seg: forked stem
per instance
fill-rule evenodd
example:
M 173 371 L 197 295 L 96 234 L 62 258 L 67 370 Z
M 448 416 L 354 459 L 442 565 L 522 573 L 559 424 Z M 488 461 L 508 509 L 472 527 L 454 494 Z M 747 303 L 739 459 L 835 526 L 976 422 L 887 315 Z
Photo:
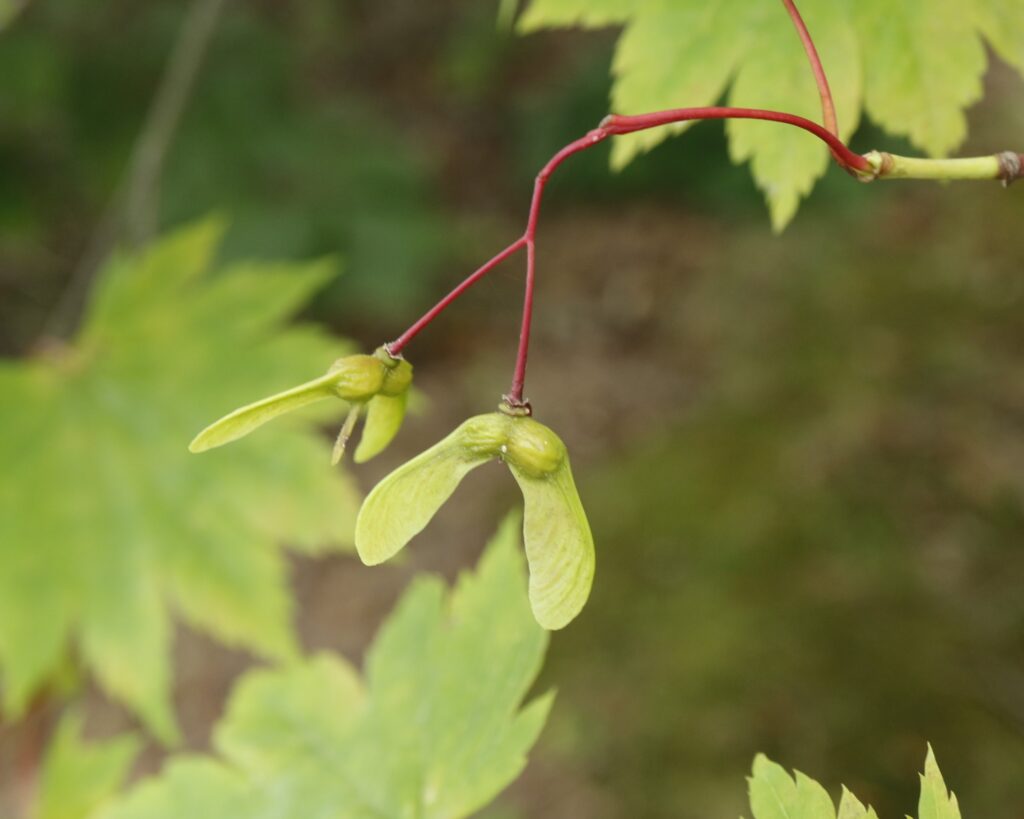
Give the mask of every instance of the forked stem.
M 714 119 L 749 119 L 775 122 L 804 130 L 824 142 L 838 165 L 861 181 L 868 182 L 881 178 L 959 179 L 999 179 L 1005 185 L 1024 176 L 1024 155 L 1010 151 L 979 158 L 947 160 L 915 159 L 877 152 L 861 155 L 851 150 L 836 134 L 834 111 L 826 127 L 795 114 L 762 109 L 713 106 L 675 109 L 631 116 L 610 114 L 594 129 L 557 152 L 536 176 L 525 232 L 521 236 L 467 277 L 394 341 L 384 345 L 387 352 L 397 357 L 408 343 L 474 284 L 500 263 L 524 248 L 527 252 L 524 300 L 518 348 L 511 387 L 504 399 L 509 406 L 529 412 L 529 404 L 523 397 L 532 321 L 536 271 L 536 233 L 544 191 L 551 174 L 568 158 L 613 136 L 633 133 L 679 122 Z M 827 81 L 818 86 L 827 90 Z

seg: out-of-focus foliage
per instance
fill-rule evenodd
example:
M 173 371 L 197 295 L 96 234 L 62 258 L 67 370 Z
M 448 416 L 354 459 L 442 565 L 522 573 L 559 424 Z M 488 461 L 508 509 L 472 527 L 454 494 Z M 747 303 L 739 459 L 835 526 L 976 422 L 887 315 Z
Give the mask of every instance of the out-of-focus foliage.
M 750 802 L 754 819 L 836 819 L 837 811 L 827 792 L 818 782 L 797 771 L 794 779 L 780 766 L 761 754 L 754 761 L 752 776 L 749 780 Z M 920 778 L 920 796 L 918 806 L 918 819 L 962 819 L 955 795 L 948 791 L 933 752 L 929 746 L 923 773 Z M 838 809 L 838 819 L 878 819 L 874 810 L 863 805 L 852 792 L 844 787 Z
M 546 634 L 533 620 L 525 588 L 525 573 L 517 535 L 518 519 L 512 516 L 489 546 L 476 572 L 464 574 L 450 595 L 439 578 L 418 576 L 382 629 L 367 656 L 365 681 L 341 657 L 323 654 L 281 669 L 252 671 L 239 683 L 213 736 L 217 755 L 173 758 L 159 776 L 143 783 L 99 816 L 105 819 L 177 819 L 184 816 L 237 817 L 315 817 L 458 819 L 481 809 L 518 775 L 545 721 L 552 695 L 543 695 L 522 708 L 522 702 L 539 669 L 547 642 Z
M 226 456 L 214 452 L 201 459 L 187 453 L 187 442 L 203 424 L 246 396 L 274 391 L 294 380 L 297 368 L 321 369 L 337 356 L 340 345 L 309 325 L 284 330 L 281 325 L 333 276 L 331 264 L 212 263 L 224 226 L 210 220 L 167 237 L 142 254 L 114 256 L 100 275 L 84 326 L 72 344 L 52 347 L 27 361 L 0 361 L 0 459 L 9 478 L 0 483 L 0 660 L 5 705 L 15 716 L 62 663 L 71 648 L 107 691 L 135 710 L 161 739 L 173 739 L 176 727 L 168 704 L 170 605 L 191 623 L 223 640 L 278 659 L 294 655 L 290 600 L 280 539 L 309 552 L 350 542 L 356 497 L 347 480 L 328 471 L 326 451 L 307 425 L 280 423 L 250 446 L 242 442 Z
M 179 224 L 220 208 L 233 218 L 223 252 L 229 258 L 305 258 L 342 251 L 349 271 L 344 290 L 328 290 L 331 308 L 353 316 L 369 309 L 376 314 L 422 303 L 450 231 L 433 190 L 430 157 L 400 125 L 404 114 L 391 112 L 363 79 L 365 66 L 352 4 L 314 0 L 286 13 L 270 4 L 227 3 L 169 154 L 159 190 L 163 226 Z M 179 31 L 187 4 L 172 0 L 125 3 L 118 0 L 33 2 L 2 34 L 0 55 L 0 285 L 9 283 L 24 313 L 0 313 L 0 343 L 9 345 L 36 328 L 34 312 L 75 262 L 124 173 L 147 110 Z
M 0 0 L 0 30 L 11 22 L 16 15 L 22 10 L 25 0 Z
M 854 133 L 863 106 L 876 122 L 936 157 L 959 147 L 966 135 L 965 108 L 981 97 L 981 78 L 986 65 L 983 37 L 1009 62 L 1024 72 L 1024 14 L 1019 5 L 997 0 L 923 2 L 919 0 L 869 0 L 853 3 L 824 0 L 803 0 L 799 5 L 828 74 L 837 109 L 842 138 Z M 666 2 L 609 2 L 605 0 L 531 0 L 519 24 L 526 32 L 547 26 L 624 26 L 615 57 L 612 107 L 621 114 L 713 104 L 728 90 L 729 105 L 785 110 L 817 120 L 821 117 L 818 91 L 798 36 L 781 3 L 751 3 L 744 0 L 670 0 Z M 754 178 L 767 197 L 775 229 L 783 229 L 829 164 L 827 149 L 813 137 L 790 128 L 762 122 L 732 121 L 727 125 L 733 161 L 750 160 Z M 612 160 L 619 166 L 688 125 L 680 125 L 616 139 Z
M 107 740 L 86 742 L 82 737 L 82 720 L 79 714 L 73 712 L 65 716 L 50 743 L 42 769 L 38 796 L 34 815 L 35 819 L 83 819 L 96 811 L 119 790 L 127 775 L 141 744 L 136 737 L 125 735 Z

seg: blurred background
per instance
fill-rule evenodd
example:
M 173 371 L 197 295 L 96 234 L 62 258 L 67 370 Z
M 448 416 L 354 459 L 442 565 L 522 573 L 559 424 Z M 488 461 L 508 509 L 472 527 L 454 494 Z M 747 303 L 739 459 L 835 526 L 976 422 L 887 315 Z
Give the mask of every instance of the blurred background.
M 551 183 L 539 234 L 538 304 L 527 391 L 538 416 L 564 435 L 599 548 L 594 596 L 578 621 L 554 637 L 540 688 L 558 687 L 555 711 L 525 774 L 488 812 L 492 817 L 715 817 L 745 811 L 745 774 L 758 750 L 818 778 L 835 794 L 841 781 L 886 817 L 914 812 L 925 741 L 930 741 L 968 816 L 1024 817 L 1024 339 L 1024 191 L 984 184 L 856 183 L 832 169 L 783 236 L 776 238 L 746 169 L 728 164 L 722 125 L 708 122 L 612 175 L 605 145 L 567 163 Z M 313 0 L 226 2 L 168 148 L 159 188 L 159 225 L 166 228 L 218 211 L 230 219 L 226 256 L 302 259 L 338 253 L 345 270 L 305 314 L 368 349 L 397 335 L 446 289 L 521 232 L 534 173 L 552 153 L 606 114 L 613 32 L 554 32 L 522 39 L 497 28 L 495 1 Z M 55 305 L 67 301 L 72 273 L 95 247 L 187 8 L 170 0 L 34 0 L 0 37 L 0 355 L 20 358 L 38 348 Z M 461 489 L 399 566 L 367 570 L 348 556 L 293 560 L 303 644 L 338 649 L 356 661 L 412 574 L 428 569 L 452 576 L 471 563 L 518 492 L 497 467 Z M 427 404 L 386 454 L 355 474 L 363 489 L 473 413 L 489 410 L 508 386 L 518 329 L 522 272 L 516 260 L 500 269 L 409 348 Z M 251 660 L 183 628 L 176 643 L 176 703 L 190 747 L 204 748 L 232 681 Z M 984 102 L 970 111 L 970 153 L 1021 147 L 1024 131 L 1022 81 L 993 59 Z M 129 718 L 94 692 L 89 724 L 102 733 L 131 725 Z M 17 786 L 11 754 L 0 750 L 0 806 Z M 911 151 L 865 126 L 853 147 Z M 14 748 L 26 727 L 0 724 L 0 745 Z M 151 747 L 139 772 L 158 766 L 161 752 Z

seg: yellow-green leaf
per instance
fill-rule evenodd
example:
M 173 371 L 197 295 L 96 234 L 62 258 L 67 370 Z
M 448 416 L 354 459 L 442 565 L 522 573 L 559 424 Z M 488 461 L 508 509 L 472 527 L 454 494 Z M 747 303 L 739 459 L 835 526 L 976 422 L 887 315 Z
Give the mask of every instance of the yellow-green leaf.
M 852 8 L 860 36 L 865 77 L 865 106 L 870 116 L 890 132 L 907 137 L 917 146 L 933 156 L 941 156 L 958 147 L 966 137 L 967 126 L 964 109 L 982 96 L 981 80 L 986 61 L 983 47 L 975 29 L 974 3 L 966 4 L 960 0 L 858 0 Z
M 594 542 L 588 522 L 572 477 L 567 456 L 553 473 L 540 477 L 532 477 L 509 462 L 510 469 L 524 494 L 524 543 L 530 570 L 530 600 L 536 620 L 546 629 L 560 629 L 576 617 L 586 602 L 592 585 L 595 567 Z
M 979 28 L 992 45 L 1001 58 L 1024 73 L 1024 4 L 1016 0 L 975 0 L 974 4 Z
M 924 770 L 920 777 L 921 781 L 921 790 L 918 811 L 918 819 L 962 819 L 956 796 L 948 790 L 934 755 L 933 750 L 929 744 L 927 752 Z
M 583 25 L 590 26 L 606 26 L 625 22 L 635 10 L 643 4 L 644 0 L 555 0 L 545 3 L 532 2 L 528 5 L 519 22 L 521 30 L 530 31 L 546 26 L 556 25 L 565 26 Z
M 781 2 L 760 5 L 757 34 L 740 65 L 729 96 L 730 105 L 787 111 L 816 121 L 822 119 L 819 94 L 800 40 L 788 16 L 782 12 Z M 768 202 L 773 228 L 779 232 L 793 219 L 802 198 L 808 195 L 831 161 L 828 149 L 816 137 L 797 129 L 754 120 L 730 120 L 727 124 L 730 154 L 734 162 L 751 161 L 751 173 Z M 800 10 L 813 35 L 823 63 L 827 66 L 842 139 L 846 139 L 854 132 L 859 120 L 861 93 L 861 70 L 857 38 L 843 0 L 800 0 Z M 757 19 L 750 9 L 744 14 L 747 20 Z
M 863 109 L 881 126 L 937 156 L 956 149 L 966 135 L 964 109 L 980 97 L 985 60 L 979 31 L 1003 58 L 1024 74 L 1024 4 L 1011 0 L 800 0 L 799 6 L 823 60 L 837 108 L 841 137 L 851 136 Z M 782 4 L 725 0 L 530 0 L 520 22 L 520 31 L 533 31 L 546 26 L 623 27 L 613 62 L 612 106 L 616 113 L 629 114 L 715 104 L 733 81 L 728 100 L 734 105 L 787 110 L 821 121 L 819 96 L 804 49 Z M 730 154 L 736 162 L 751 159 L 753 176 L 767 197 L 774 227 L 782 228 L 828 165 L 828 150 L 812 137 L 785 125 L 738 122 L 729 124 Z M 611 160 L 616 168 L 688 124 L 614 138 Z
M 268 658 L 290 658 L 296 650 L 291 624 L 292 607 L 281 541 L 310 551 L 350 544 L 357 496 L 346 476 L 325 468 L 323 441 L 310 423 L 276 424 L 259 439 L 197 459 L 183 446 L 200 426 L 244 395 L 268 394 L 293 381 L 296 367 L 336 359 L 340 342 L 309 326 L 288 328 L 285 323 L 334 272 L 324 265 L 239 264 L 217 271 L 214 262 L 223 225 L 211 220 L 172 233 L 141 253 L 117 256 L 101 269 L 81 332 L 64 346 L 24 361 L 0 361 L 0 462 L 18 480 L 0 481 L 0 681 L 6 713 L 16 719 L 36 691 L 74 656 L 105 690 L 133 710 L 161 739 L 172 740 L 176 734 L 169 695 L 172 612 L 216 638 Z
M 63 718 L 49 745 L 41 771 L 39 794 L 34 813 L 35 819 L 85 819 L 111 798 L 123 783 L 141 746 L 139 739 L 131 735 L 124 735 L 108 740 L 85 742 L 82 737 L 82 716 L 77 713 L 71 713 Z
M 612 108 L 617 114 L 638 114 L 671 107 L 712 105 L 723 96 L 739 59 L 747 51 L 757 34 L 757 28 L 749 14 L 749 4 L 744 0 L 709 0 L 705 3 L 665 3 L 650 6 L 643 14 L 637 14 L 619 39 L 614 56 L 613 72 L 617 79 L 612 90 Z M 625 166 L 635 155 L 659 145 L 670 133 L 680 133 L 695 123 L 682 123 L 616 138 L 612 144 L 612 165 L 617 168 Z
M 837 819 L 878 819 L 877 815 L 873 808 L 864 806 L 856 796 L 843 785 L 838 812 Z
M 759 754 L 755 759 L 749 783 L 750 803 L 754 819 L 835 819 L 835 808 L 828 794 L 820 784 L 798 771 L 795 780 L 778 764 Z
M 510 516 L 486 551 L 476 571 L 463 574 L 452 592 L 436 577 L 420 576 L 412 583 L 368 650 L 364 678 L 339 656 L 321 655 L 285 667 L 252 671 L 240 681 L 214 734 L 215 755 L 173 758 L 161 773 L 140 784 L 94 819 L 384 819 L 462 819 L 480 811 L 521 772 L 546 718 L 553 697 L 547 693 L 523 705 L 541 665 L 548 637 L 533 619 L 526 593 L 525 571 L 517 537 L 518 517 Z

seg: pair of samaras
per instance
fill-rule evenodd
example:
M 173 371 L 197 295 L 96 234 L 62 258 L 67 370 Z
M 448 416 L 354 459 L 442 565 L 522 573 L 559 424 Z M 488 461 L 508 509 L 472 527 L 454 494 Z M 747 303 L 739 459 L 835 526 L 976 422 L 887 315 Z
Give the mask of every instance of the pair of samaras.
M 366 564 L 375 565 L 389 559 L 425 527 L 469 471 L 492 459 L 506 463 L 524 496 L 524 542 L 530 571 L 529 594 L 535 617 L 544 628 L 559 629 L 571 621 L 584 606 L 592 584 L 595 564 L 593 538 L 573 480 L 565 445 L 551 429 L 503 403 L 499 411 L 470 418 L 440 442 L 390 473 L 368 494 L 357 517 L 355 541 L 359 555 Z M 382 451 L 393 439 L 403 419 L 412 378 L 412 366 L 381 348 L 372 355 L 355 355 L 337 360 L 325 376 L 236 410 L 203 430 L 189 447 L 197 453 L 240 438 L 276 416 L 324 398 L 338 397 L 352 405 L 335 447 L 334 461 L 339 459 L 359 413 L 366 408 L 366 424 L 354 458 L 361 463 Z

